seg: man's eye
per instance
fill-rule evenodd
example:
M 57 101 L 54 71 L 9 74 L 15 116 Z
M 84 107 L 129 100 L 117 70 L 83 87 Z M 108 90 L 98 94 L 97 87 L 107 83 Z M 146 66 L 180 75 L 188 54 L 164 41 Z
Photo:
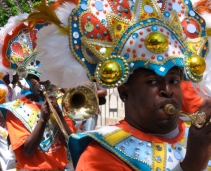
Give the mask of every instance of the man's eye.
M 170 82 L 173 84 L 179 84 L 180 82 L 180 80 L 176 79 L 172 79 Z
M 156 84 L 157 82 L 157 80 L 150 80 L 146 83 L 151 84 Z

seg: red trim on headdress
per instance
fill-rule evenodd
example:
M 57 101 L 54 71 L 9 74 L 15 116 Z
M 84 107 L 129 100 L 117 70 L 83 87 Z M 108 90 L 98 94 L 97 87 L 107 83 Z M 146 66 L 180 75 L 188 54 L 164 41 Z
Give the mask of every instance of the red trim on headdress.
M 5 67 L 10 68 L 10 63 L 8 59 L 6 58 L 6 54 L 5 53 L 7 49 L 7 47 L 5 43 L 6 42 L 7 42 L 9 38 L 6 39 L 5 37 L 4 42 L 2 49 L 2 63 Z
M 19 25 L 13 30 L 11 35 L 7 34 L 4 39 L 4 43 L 2 47 L 2 62 L 5 67 L 10 68 L 11 64 L 11 61 L 8 60 L 7 55 L 6 53 L 9 47 L 8 48 L 9 44 L 9 41 L 20 34 L 18 33 L 24 29 L 26 29 L 25 33 L 26 31 L 26 33 L 31 31 L 31 29 L 29 29 L 29 26 L 27 26 L 23 23 Z M 31 35 L 33 33 L 30 33 L 31 36 L 32 36 L 33 40 L 32 38 L 32 43 L 34 48 L 36 47 L 36 43 L 35 41 L 36 37 L 33 37 L 36 35 Z M 36 22 L 39 23 L 43 23 L 46 21 L 38 21 L 40 22 Z M 30 26 L 30 21 L 29 24 Z
M 25 28 L 27 28 L 27 26 L 23 23 L 22 23 L 13 30 L 11 35 L 7 34 L 5 37 L 4 42 L 2 49 L 2 62 L 5 67 L 9 68 L 11 63 L 7 58 L 7 55 L 6 54 L 9 44 L 8 42 L 13 38 L 19 34 L 17 33 L 21 32 L 19 31 Z
M 91 32 L 87 32 L 86 37 L 89 38 L 90 38 L 90 34 L 91 35 L 95 36 L 93 38 L 97 39 L 97 34 L 103 35 L 102 36 L 102 40 L 106 40 L 110 42 L 112 41 L 110 36 L 109 33 L 108 29 L 100 22 L 98 18 L 91 13 L 89 12 L 85 13 L 81 18 L 81 25 L 84 26 L 85 26 L 86 23 L 90 22 L 93 26 L 93 30 Z M 83 27 L 81 28 L 84 33 L 86 31 L 85 27 Z M 94 25 L 99 25 L 99 28 L 94 27 Z M 89 16 L 90 17 L 90 21 L 86 18 Z M 104 35 L 104 32 L 106 32 L 109 34 Z

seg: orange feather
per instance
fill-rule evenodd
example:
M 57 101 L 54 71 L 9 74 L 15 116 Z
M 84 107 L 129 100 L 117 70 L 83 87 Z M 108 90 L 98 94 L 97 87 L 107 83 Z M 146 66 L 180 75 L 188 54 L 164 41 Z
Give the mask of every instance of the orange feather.
M 73 3 L 76 5 L 79 3 L 79 0 L 58 0 L 50 6 L 53 10 L 57 9 L 59 7 L 64 3 L 66 2 Z
M 194 6 L 195 10 L 200 14 L 202 14 L 204 12 L 211 13 L 211 7 L 210 9 L 211 5 L 211 1 L 207 0 L 201 0 L 197 2 L 196 2 Z

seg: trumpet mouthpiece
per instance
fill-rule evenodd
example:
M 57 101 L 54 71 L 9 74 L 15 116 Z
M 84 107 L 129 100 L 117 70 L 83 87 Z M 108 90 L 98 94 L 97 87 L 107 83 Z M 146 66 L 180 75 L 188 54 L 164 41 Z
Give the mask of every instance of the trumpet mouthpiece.
M 177 113 L 176 110 L 176 108 L 171 104 L 166 104 L 164 108 L 165 113 L 170 115 L 173 114 Z
M 40 85 L 39 90 L 40 91 L 44 91 L 45 90 L 45 86 L 44 85 Z

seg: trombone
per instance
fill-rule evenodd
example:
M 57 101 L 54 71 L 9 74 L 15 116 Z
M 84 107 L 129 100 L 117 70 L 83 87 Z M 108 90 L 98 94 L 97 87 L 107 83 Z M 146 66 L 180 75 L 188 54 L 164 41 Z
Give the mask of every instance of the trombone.
M 83 121 L 88 119 L 95 114 L 98 109 L 99 105 L 98 97 L 96 91 L 92 88 L 86 85 L 82 85 L 75 88 L 69 89 L 65 92 L 62 98 L 62 111 L 64 116 L 66 116 L 75 121 Z M 67 140 L 69 136 L 62 122 L 61 121 L 57 112 L 54 108 L 50 101 L 48 93 L 43 85 L 40 86 L 40 91 L 42 91 L 56 120 L 57 123 L 65 137 L 66 141 Z

